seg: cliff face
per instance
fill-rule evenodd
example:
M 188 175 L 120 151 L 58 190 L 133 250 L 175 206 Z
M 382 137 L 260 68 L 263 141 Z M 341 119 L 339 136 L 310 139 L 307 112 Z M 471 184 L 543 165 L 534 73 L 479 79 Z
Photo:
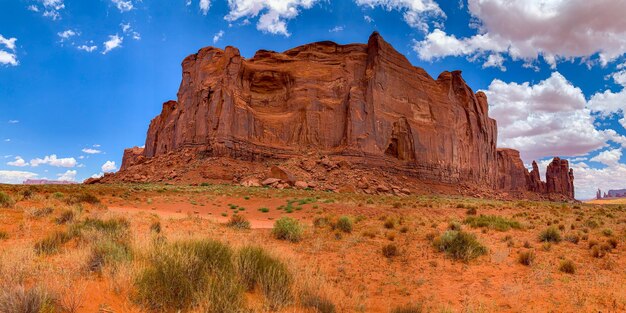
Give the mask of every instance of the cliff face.
M 473 184 L 486 188 L 516 191 L 529 191 L 528 174 L 516 151 L 497 152 L 496 148 L 497 132 L 496 122 L 488 116 L 487 97 L 481 92 L 475 93 L 467 86 L 459 71 L 442 73 L 435 81 L 423 69 L 412 66 L 406 58 L 391 47 L 378 33 L 373 33 L 366 44 L 339 45 L 332 42 L 318 42 L 297 47 L 282 53 L 260 50 L 250 59 L 244 59 L 236 48 L 228 47 L 224 50 L 211 47 L 204 48 L 183 60 L 183 76 L 176 101 L 165 102 L 162 113 L 150 122 L 144 150 L 127 149 L 121 171 L 131 171 L 134 165 L 139 165 L 147 159 L 168 155 L 184 149 L 194 149 L 203 156 L 222 157 L 251 161 L 288 158 L 312 154 L 348 157 L 361 167 L 386 168 L 427 182 L 449 184 Z M 554 192 L 570 192 L 556 186 Z

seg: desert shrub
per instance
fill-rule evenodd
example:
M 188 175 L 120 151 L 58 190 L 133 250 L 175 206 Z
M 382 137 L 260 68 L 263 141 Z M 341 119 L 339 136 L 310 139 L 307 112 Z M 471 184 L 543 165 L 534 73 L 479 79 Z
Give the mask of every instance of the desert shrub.
M 609 237 L 613 235 L 613 230 L 609 228 L 605 229 L 602 232 L 603 235 Z
M 5 230 L 0 230 L 0 240 L 5 240 L 9 238 L 9 236 L 8 232 L 4 231 Z
M 613 249 L 617 248 L 618 244 L 618 243 L 617 239 L 613 238 L 609 238 L 608 240 L 607 238 L 607 242 Z
M 564 237 L 564 240 L 575 244 L 578 244 L 580 240 L 580 237 L 578 235 L 574 234 L 569 234 Z
M 347 216 L 341 216 L 337 221 L 335 225 L 336 228 L 346 233 L 351 233 L 353 229 L 353 222 L 351 218 Z
M 594 245 L 591 249 L 591 255 L 596 258 L 603 258 L 606 254 L 607 250 L 603 247 L 600 245 Z
M 44 217 L 53 213 L 54 209 L 51 207 L 46 207 L 44 208 L 37 209 L 33 209 L 30 211 L 30 215 L 36 218 L 39 218 Z
M 162 230 L 161 224 L 160 221 L 156 221 L 152 223 L 150 227 L 150 231 L 156 233 L 156 234 L 160 234 Z
M 390 244 L 383 246 L 382 253 L 385 257 L 389 258 L 392 258 L 399 255 L 397 254 L 399 254 L 397 246 L 394 244 Z
M 35 287 L 27 289 L 23 286 L 16 286 L 12 288 L 5 287 L 0 293 L 0 312 L 7 313 L 41 313 L 56 312 L 56 297 L 42 287 Z
M 527 251 L 525 251 L 520 253 L 518 257 L 518 261 L 519 263 L 527 266 L 531 266 L 534 262 L 535 256 L 534 252 L 531 250 Z
M 319 313 L 336 313 L 336 307 L 329 299 L 323 298 L 317 295 L 307 294 L 302 297 L 302 306 L 312 309 Z
M 461 225 L 460 223 L 456 221 L 451 221 L 448 226 L 448 230 L 452 230 L 459 231 L 461 230 Z
M 15 204 L 15 202 L 10 196 L 3 192 L 0 192 L 0 208 L 12 208 Z
M 92 204 L 96 204 L 100 203 L 100 200 L 95 195 L 88 193 L 84 192 L 86 193 L 74 194 L 69 196 L 66 200 L 67 204 L 87 203 Z
M 272 232 L 275 238 L 282 240 L 287 240 L 293 242 L 297 242 L 301 240 L 303 232 L 303 228 L 298 220 L 293 218 L 286 217 L 282 217 L 275 222 Z
M 208 312 L 237 312 L 243 303 L 242 294 L 242 289 L 235 283 L 234 268 L 232 261 L 232 251 L 229 247 L 219 242 L 210 240 L 198 240 L 194 241 L 183 241 L 155 245 L 148 258 L 146 266 L 135 277 L 136 299 L 146 308 L 153 311 L 164 312 L 181 310 L 185 311 L 206 302 Z
M 39 241 L 35 244 L 35 251 L 40 254 L 52 254 L 58 252 L 59 248 L 73 238 L 69 233 L 62 231 L 55 231 L 43 239 Z
M 250 223 L 244 216 L 237 214 L 233 214 L 229 220 L 226 225 L 229 227 L 237 229 L 250 229 Z
M 259 286 L 270 308 L 274 310 L 282 307 L 288 303 L 291 299 L 291 287 L 293 279 L 286 265 L 282 262 L 269 254 L 263 249 L 259 247 L 244 247 L 239 252 L 237 259 L 237 267 L 240 278 L 248 290 L 252 290 L 257 286 Z
M 464 223 L 469 225 L 474 228 L 484 228 L 482 227 L 493 229 L 500 231 L 506 231 L 512 228 L 517 229 L 522 228 L 521 224 L 517 221 L 505 218 L 500 216 L 490 215 L 481 215 L 479 216 L 470 216 L 465 219 Z
M 106 220 L 99 219 L 95 218 L 88 218 L 83 221 L 79 223 L 73 224 L 69 231 L 74 235 L 80 235 L 81 232 L 86 231 L 92 230 L 100 233 L 110 238 L 118 238 L 127 236 L 130 225 L 130 221 L 125 218 L 113 218 Z
M 569 260 L 562 260 L 559 266 L 559 271 L 569 274 L 574 274 L 576 270 L 576 267 L 573 261 Z
M 132 251 L 128 241 L 105 238 L 107 239 L 100 240 L 94 243 L 88 263 L 88 270 L 96 272 L 101 272 L 103 267 L 106 265 L 115 265 L 121 262 L 132 260 Z
M 399 233 L 403 233 L 403 234 L 408 232 L 409 230 L 410 229 L 406 226 L 402 226 L 399 231 L 401 232 Z
M 75 215 L 74 211 L 70 209 L 66 209 L 55 219 L 56 223 L 60 225 L 63 224 L 73 221 L 75 217 Z
M 586 221 L 584 225 L 590 228 L 594 229 L 599 227 L 600 226 L 599 222 L 593 219 L 590 219 Z
M 396 307 L 391 310 L 391 313 L 419 313 L 424 312 L 423 309 L 422 305 L 414 304 L 409 304 L 405 305 Z
M 19 193 L 22 195 L 23 199 L 30 199 L 35 194 L 35 190 L 34 190 L 31 185 L 31 188 L 26 189 Z
M 438 235 L 439 237 L 439 233 L 432 231 L 434 232 L 430 232 L 425 235 L 426 240 L 430 241 L 430 242 L 434 241 L 434 240 Z
M 472 215 L 472 216 L 477 214 L 477 208 L 473 206 L 471 207 L 470 207 L 466 210 L 466 214 L 468 215 Z
M 484 246 L 477 240 L 475 235 L 461 231 L 447 231 L 433 241 L 434 247 L 438 250 L 445 253 L 454 259 L 468 261 L 482 255 L 487 253 L 487 248 Z
M 269 208 L 265 207 L 263 207 L 258 210 L 263 213 L 267 213 L 269 212 Z
M 387 229 L 393 229 L 395 227 L 395 223 L 393 219 L 389 218 L 387 218 L 384 223 L 383 226 Z
M 331 223 L 330 219 L 327 217 L 321 217 L 317 216 L 319 217 L 314 218 L 313 223 L 314 227 L 317 228 L 323 228 L 329 226 Z
M 540 241 L 545 242 L 552 242 L 557 243 L 561 241 L 562 240 L 561 235 L 559 231 L 556 227 L 552 226 L 546 229 L 540 233 L 539 237 Z

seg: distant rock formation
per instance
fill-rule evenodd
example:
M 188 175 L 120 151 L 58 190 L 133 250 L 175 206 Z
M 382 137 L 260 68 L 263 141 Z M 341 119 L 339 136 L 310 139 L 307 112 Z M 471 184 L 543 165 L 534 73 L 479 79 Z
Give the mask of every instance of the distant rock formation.
M 388 173 L 412 178 L 431 185 L 462 186 L 511 192 L 555 193 L 569 199 L 573 198 L 572 176 L 562 176 L 561 167 L 551 170 L 548 183 L 541 182 L 536 168 L 530 173 L 525 169 L 517 151 L 508 149 L 496 149 L 497 133 L 496 121 L 488 117 L 487 97 L 483 92 L 474 93 L 462 78 L 460 71 L 442 72 L 435 81 L 423 69 L 413 66 L 376 32 L 371 35 L 367 44 L 340 45 L 333 42 L 316 42 L 280 52 L 260 50 L 250 59 L 244 59 L 236 48 L 204 48 L 182 61 L 183 73 L 177 101 L 164 102 L 161 114 L 150 122 L 144 149 L 137 147 L 125 150 L 120 173 L 103 177 L 100 181 L 142 181 L 209 178 L 216 175 L 227 178 L 229 170 L 233 180 L 237 180 L 236 168 L 214 166 L 212 171 L 191 171 L 199 159 L 222 158 L 251 162 L 256 166 L 268 160 L 282 160 L 328 156 L 344 160 L 353 165 L 352 169 L 381 169 Z M 357 182 L 342 181 L 336 183 L 353 185 Z
M 69 181 L 65 181 L 41 179 L 28 179 L 22 183 L 25 185 L 44 185 L 49 184 L 53 185 L 72 184 L 77 184 L 77 182 Z

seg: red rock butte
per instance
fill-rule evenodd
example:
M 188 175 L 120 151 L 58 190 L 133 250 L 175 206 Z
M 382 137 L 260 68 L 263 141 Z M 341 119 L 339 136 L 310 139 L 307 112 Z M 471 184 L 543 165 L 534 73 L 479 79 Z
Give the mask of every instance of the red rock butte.
M 484 191 L 518 195 L 543 195 L 574 199 L 573 176 L 566 160 L 555 158 L 548 168 L 546 182 L 542 182 L 535 162 L 532 172 L 526 170 L 517 150 L 496 148 L 497 130 L 496 121 L 488 116 L 488 102 L 484 92 L 474 93 L 462 78 L 460 71 L 442 72 L 435 81 L 424 69 L 412 65 L 376 32 L 371 35 L 367 44 L 340 45 L 329 41 L 307 44 L 282 52 L 260 50 L 250 59 L 243 58 L 238 49 L 230 46 L 223 49 L 206 47 L 184 59 L 182 80 L 176 100 L 164 103 L 161 114 L 151 121 L 144 148 L 132 148 L 125 151 L 120 172 L 89 182 L 140 181 L 170 181 L 189 182 L 219 178 L 252 185 L 271 176 L 269 167 L 277 165 L 309 187 L 339 190 L 345 185 L 351 189 L 369 192 L 384 192 L 394 190 L 426 190 L 459 193 Z M 295 182 L 278 180 L 272 183 L 278 187 Z

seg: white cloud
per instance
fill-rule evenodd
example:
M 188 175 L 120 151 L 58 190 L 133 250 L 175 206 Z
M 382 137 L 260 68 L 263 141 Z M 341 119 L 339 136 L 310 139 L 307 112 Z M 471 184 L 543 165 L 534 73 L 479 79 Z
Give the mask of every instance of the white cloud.
M 42 2 L 44 9 L 43 16 L 51 18 L 53 20 L 57 20 L 61 18 L 59 11 L 65 8 L 64 1 L 62 0 L 42 0 Z M 35 10 L 31 10 L 31 11 L 39 12 L 38 8 L 36 11 Z
M 371 16 L 366 15 L 365 14 L 364 19 L 367 23 L 371 23 L 375 21 L 370 17 Z
M 488 54 L 497 53 L 507 54 L 514 59 L 535 60 L 541 56 L 553 68 L 559 60 L 575 58 L 587 58 L 599 54 L 597 61 L 603 65 L 626 53 L 626 20 L 622 17 L 626 9 L 626 1 L 602 0 L 591 1 L 583 0 L 538 0 L 520 1 L 498 0 L 469 0 L 469 9 L 477 24 L 478 33 L 473 36 L 459 39 L 438 29 L 429 34 L 424 41 L 416 43 L 415 49 L 424 61 L 449 56 L 468 56 L 475 61 Z
M 572 169 L 573 167 L 575 177 L 574 182 L 577 199 L 590 199 L 594 197 L 597 190 L 599 188 L 604 191 L 608 191 L 609 189 L 626 188 L 626 164 L 617 164 L 603 168 L 594 168 L 583 162 L 570 164 Z
M 203 15 L 207 15 L 208 12 L 210 7 L 210 0 L 200 0 L 199 4 L 200 10 L 201 10 Z
M 85 51 L 90 53 L 96 50 L 97 48 L 97 46 L 95 45 L 89 45 L 91 46 L 85 45 L 82 45 L 77 47 L 78 51 L 79 50 Z
M 377 7 L 381 7 L 389 11 L 394 10 L 402 12 L 404 21 L 414 28 L 427 32 L 429 28 L 427 21 L 433 17 L 445 17 L 445 14 L 434 0 L 354 0 L 360 6 L 367 6 L 371 8 Z
M 24 167 L 29 165 L 29 163 L 25 161 L 22 157 L 18 156 L 16 156 L 14 161 L 7 162 L 7 165 L 11 166 Z
M 493 67 L 499 68 L 502 71 L 506 71 L 506 67 L 503 64 L 505 60 L 500 54 L 490 54 L 482 67 L 484 68 Z
M 121 26 L 123 32 L 126 33 L 131 30 L 131 25 L 130 23 L 124 24 L 123 23 L 119 25 Z
M 590 159 L 590 161 L 599 162 L 608 166 L 618 166 L 620 160 L 622 156 L 622 150 L 623 149 L 620 148 L 616 149 L 606 150 L 601 152 L 596 156 Z
M 114 161 L 106 161 L 102 166 L 101 168 L 103 172 L 107 173 L 108 172 L 112 172 L 116 170 L 118 170 L 117 169 L 116 165 Z
M 15 124 L 19 123 L 19 120 L 9 120 L 8 123 L 11 124 Z
M 100 154 L 102 151 L 95 149 L 89 148 L 85 148 L 81 150 L 83 152 L 89 154 Z
M 34 159 L 30 161 L 30 163 L 32 167 L 36 167 L 43 164 L 58 167 L 63 167 L 70 168 L 76 166 L 77 161 L 73 158 L 59 158 L 54 154 L 53 154 L 49 156 L 45 156 L 43 159 L 39 158 Z
M 77 34 L 76 32 L 70 29 L 69 29 L 62 32 L 58 32 L 57 35 L 61 38 L 61 42 L 62 42 L 70 38 L 71 37 L 76 36 Z
M 273 34 L 280 34 L 288 37 L 290 34 L 287 29 L 286 21 L 294 18 L 298 16 L 301 9 L 309 9 L 320 0 L 272 0 L 268 1 L 246 0 L 228 0 L 230 11 L 225 17 L 226 20 L 232 22 L 244 18 L 247 20 L 259 16 L 256 27 L 260 31 Z
M 498 121 L 499 136 L 498 140 L 499 146 L 518 149 L 527 164 L 534 159 L 556 156 L 578 156 L 603 147 L 612 136 L 611 132 L 597 130 L 594 125 L 594 119 L 591 115 L 591 111 L 586 106 L 586 101 L 581 89 L 574 86 L 558 72 L 554 72 L 550 77 L 536 84 L 532 85 L 527 82 L 521 84 L 515 83 L 506 83 L 497 79 L 493 81 L 485 92 L 488 97 L 490 105 L 490 115 Z
M 221 30 L 213 36 L 213 43 L 215 44 L 223 37 L 224 33 L 225 32 Z
M 12 171 L 0 170 L 0 183 L 15 184 L 20 184 L 24 181 L 28 179 L 32 179 L 37 177 L 39 175 L 37 174 L 32 172 L 22 171 Z
M 600 112 L 605 117 L 618 113 L 623 113 L 626 109 L 626 70 L 621 70 L 611 75 L 616 84 L 622 85 L 622 89 L 618 92 L 615 92 L 608 90 L 594 94 L 589 101 L 590 108 L 595 112 Z
M 114 49 L 118 48 L 122 46 L 123 38 L 117 35 L 109 35 L 109 40 L 105 42 L 104 43 L 105 50 L 101 54 L 105 54 L 109 52 Z
M 89 177 L 92 178 L 100 178 L 104 176 L 104 173 L 103 172 L 99 172 L 101 173 L 94 174 L 91 176 Z
M 35 12 L 39 12 L 39 8 L 35 5 L 30 5 L 26 8 L 29 10 Z
M 0 47 L 4 46 L 8 50 L 0 49 L 0 65 L 8 65 L 17 66 L 18 64 L 17 55 L 16 57 L 15 50 L 16 47 L 15 42 L 18 40 L 15 38 L 6 38 L 0 34 Z
M 67 170 L 66 172 L 61 174 L 57 174 L 58 178 L 58 180 L 62 181 L 66 181 L 73 182 L 76 180 L 77 171 L 75 170 Z
M 134 7 L 132 1 L 128 0 L 129 1 L 119 0 L 111 0 L 116 6 L 120 12 L 127 12 L 133 10 Z
M 329 32 L 340 32 L 344 30 L 344 26 L 336 26 L 331 29 L 329 29 Z
M 6 142 L 10 142 L 12 140 L 8 138 L 3 140 Z

